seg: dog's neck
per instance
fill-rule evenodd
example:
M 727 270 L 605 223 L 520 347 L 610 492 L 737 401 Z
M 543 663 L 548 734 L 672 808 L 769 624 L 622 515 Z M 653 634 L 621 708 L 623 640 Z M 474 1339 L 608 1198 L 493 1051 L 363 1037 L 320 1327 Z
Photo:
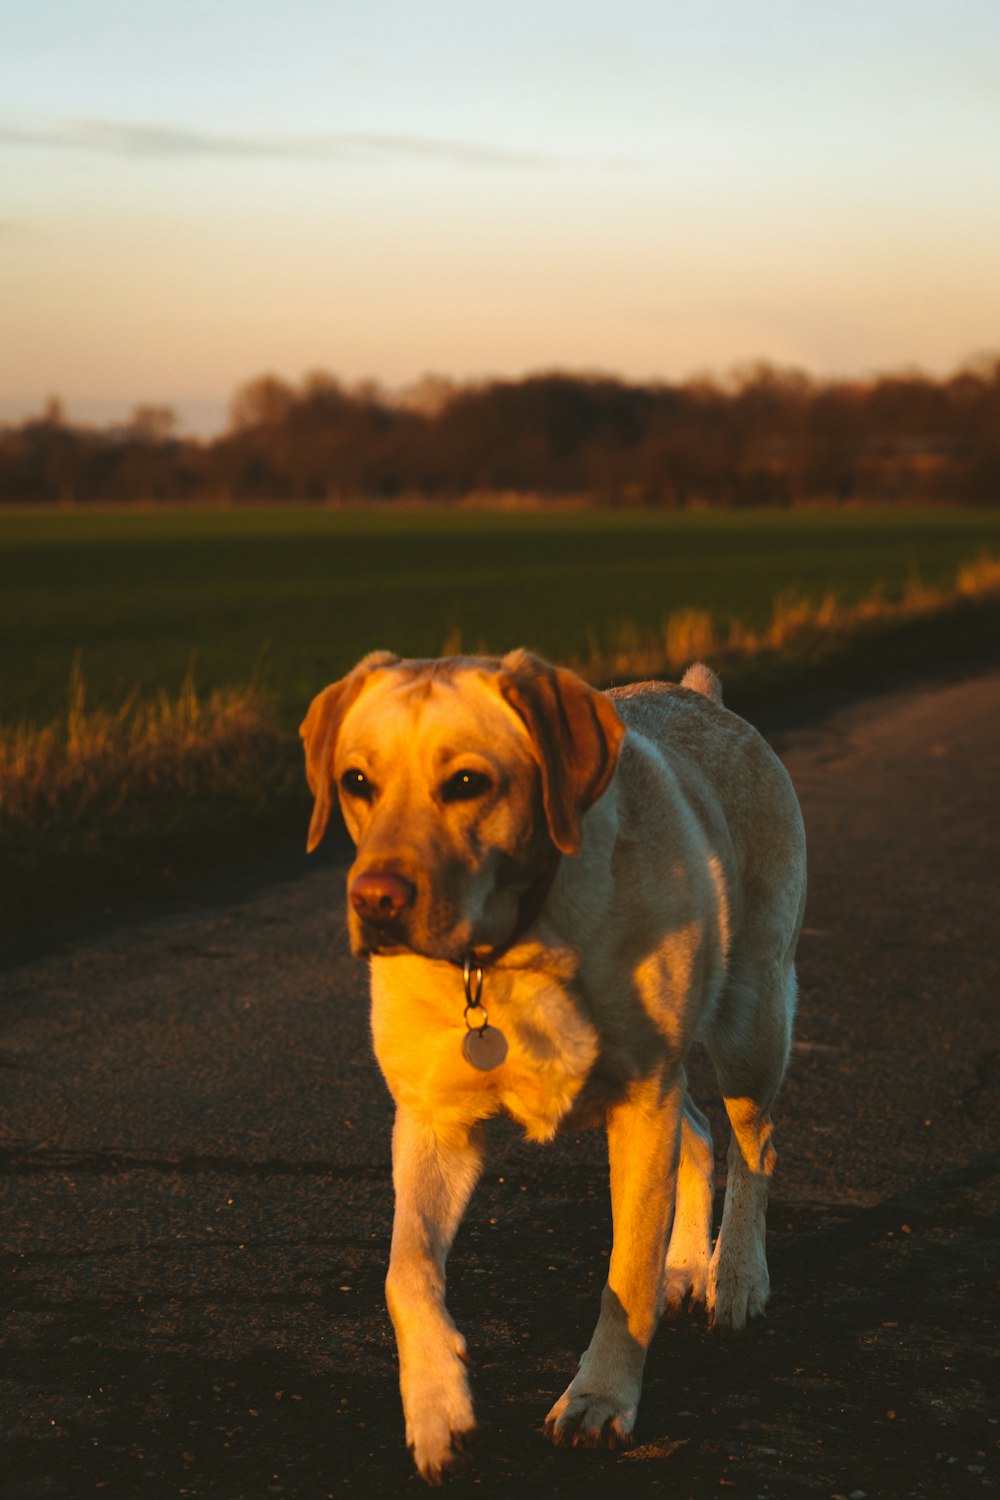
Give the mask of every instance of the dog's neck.
M 542 911 L 558 872 L 562 857 L 560 850 L 553 847 L 545 866 L 524 891 L 520 897 L 517 916 L 513 929 L 506 940 L 483 953 L 476 952 L 473 956 L 477 967 L 484 968 L 495 963 L 516 945 L 536 920 Z

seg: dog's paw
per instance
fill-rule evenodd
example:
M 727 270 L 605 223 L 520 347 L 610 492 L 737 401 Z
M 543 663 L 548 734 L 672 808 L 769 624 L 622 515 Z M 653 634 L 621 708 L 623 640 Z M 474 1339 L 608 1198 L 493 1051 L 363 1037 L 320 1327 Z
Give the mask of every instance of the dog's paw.
M 465 1443 L 476 1430 L 470 1406 L 468 1426 L 454 1426 L 444 1413 L 440 1413 L 428 1423 L 421 1424 L 419 1430 L 410 1429 L 413 1435 L 408 1438 L 410 1450 L 419 1473 L 426 1483 L 433 1486 L 440 1485 L 444 1476 L 458 1467 L 462 1461 Z
M 420 1475 L 428 1484 L 438 1485 L 445 1474 L 460 1463 L 464 1445 L 476 1427 L 471 1395 L 463 1367 L 464 1343 L 459 1339 L 460 1346 L 450 1358 L 424 1365 L 401 1382 L 406 1426 L 406 1441 Z
M 545 1423 L 545 1433 L 555 1445 L 565 1447 L 577 1445 L 595 1448 L 600 1447 L 616 1450 L 631 1447 L 638 1402 L 624 1400 L 611 1394 L 578 1390 L 575 1380 L 550 1410 Z
M 726 1255 L 724 1246 L 721 1256 L 717 1248 L 709 1273 L 707 1303 L 710 1325 L 713 1330 L 724 1335 L 738 1335 L 745 1331 L 747 1324 L 764 1313 L 770 1294 L 770 1284 L 766 1260 L 762 1248 L 743 1258 Z
M 669 1319 L 675 1319 L 681 1316 L 686 1307 L 691 1312 L 698 1306 L 706 1303 L 708 1294 L 708 1263 L 690 1264 L 672 1264 L 668 1261 L 665 1270 L 663 1316 Z
M 449 1408 L 434 1404 L 434 1393 L 429 1391 L 427 1403 L 421 1401 L 418 1409 L 407 1419 L 406 1430 L 407 1442 L 420 1476 L 430 1485 L 438 1485 L 446 1473 L 452 1470 L 460 1463 L 464 1446 L 475 1430 L 475 1420 L 470 1399 Z

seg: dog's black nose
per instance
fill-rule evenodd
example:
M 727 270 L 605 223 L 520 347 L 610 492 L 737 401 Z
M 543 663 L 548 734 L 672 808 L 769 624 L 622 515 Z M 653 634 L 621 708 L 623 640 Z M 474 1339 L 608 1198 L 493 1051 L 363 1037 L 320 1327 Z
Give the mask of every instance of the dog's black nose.
M 369 870 L 356 877 L 350 887 L 349 896 L 352 906 L 362 919 L 377 924 L 386 923 L 395 919 L 414 901 L 415 887 L 406 879 L 393 873 L 377 870 Z

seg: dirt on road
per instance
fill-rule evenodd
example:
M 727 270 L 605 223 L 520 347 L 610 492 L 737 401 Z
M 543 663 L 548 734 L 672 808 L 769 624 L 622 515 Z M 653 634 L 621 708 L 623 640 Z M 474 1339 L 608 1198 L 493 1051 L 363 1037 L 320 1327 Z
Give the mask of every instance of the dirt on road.
M 551 1449 L 540 1427 L 590 1337 L 611 1246 L 606 1155 L 597 1131 L 530 1148 L 503 1122 L 491 1128 L 491 1162 L 450 1258 L 450 1306 L 469 1343 L 480 1428 L 465 1471 L 447 1483 L 455 1496 L 703 1496 L 948 1497 L 1000 1488 L 1000 1381 L 997 1362 L 1000 1201 L 1000 951 L 996 877 L 1000 672 L 858 703 L 774 738 L 800 792 L 810 843 L 810 901 L 799 955 L 800 1009 L 792 1066 L 777 1110 L 778 1165 L 768 1226 L 773 1297 L 767 1318 L 738 1344 L 711 1337 L 698 1315 L 661 1329 L 651 1348 L 635 1449 L 621 1456 Z M 176 911 L 66 942 L 25 962 L 15 953 L 0 980 L 0 1175 L 4 1325 L 0 1379 L 0 1493 L 12 1500 L 108 1496 L 310 1497 L 422 1493 L 403 1443 L 393 1341 L 382 1297 L 391 1219 L 390 1105 L 370 1052 L 364 970 L 347 955 L 342 922 L 343 869 L 327 866 L 200 910 Z M 725 1132 L 707 1067 L 695 1066 L 694 1091 L 712 1114 L 723 1181 Z

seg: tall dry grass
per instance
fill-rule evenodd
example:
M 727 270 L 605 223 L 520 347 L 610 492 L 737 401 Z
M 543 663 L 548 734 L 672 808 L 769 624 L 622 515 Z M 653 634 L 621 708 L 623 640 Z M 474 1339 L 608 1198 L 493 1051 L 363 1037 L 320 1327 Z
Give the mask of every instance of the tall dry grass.
M 898 599 L 889 599 L 879 587 L 857 602 L 842 601 L 832 593 L 814 601 L 788 590 L 773 600 L 770 621 L 758 630 L 739 620 L 719 620 L 706 610 L 688 606 L 668 613 L 659 631 L 642 630 L 631 621 L 623 621 L 605 646 L 592 637 L 587 654 L 572 664 L 583 676 L 595 683 L 648 676 L 674 678 L 696 659 L 708 659 L 714 667 L 771 656 L 810 660 L 849 640 L 896 623 L 931 618 L 967 601 L 983 600 L 1000 593 L 1000 558 L 986 554 L 959 567 L 951 586 L 930 586 L 915 576 Z
M 200 693 L 190 670 L 175 697 L 163 691 L 148 699 L 132 693 L 116 712 L 87 705 L 84 672 L 78 658 L 71 671 L 65 715 L 42 727 L 23 724 L 0 732 L 0 835 L 9 850 L 17 845 L 19 861 L 60 848 L 99 847 L 108 841 L 121 843 L 137 832 L 178 830 L 211 812 L 212 805 L 237 799 L 251 814 L 263 812 L 275 785 L 265 770 L 288 762 L 287 738 L 270 720 L 267 702 L 256 683 Z

